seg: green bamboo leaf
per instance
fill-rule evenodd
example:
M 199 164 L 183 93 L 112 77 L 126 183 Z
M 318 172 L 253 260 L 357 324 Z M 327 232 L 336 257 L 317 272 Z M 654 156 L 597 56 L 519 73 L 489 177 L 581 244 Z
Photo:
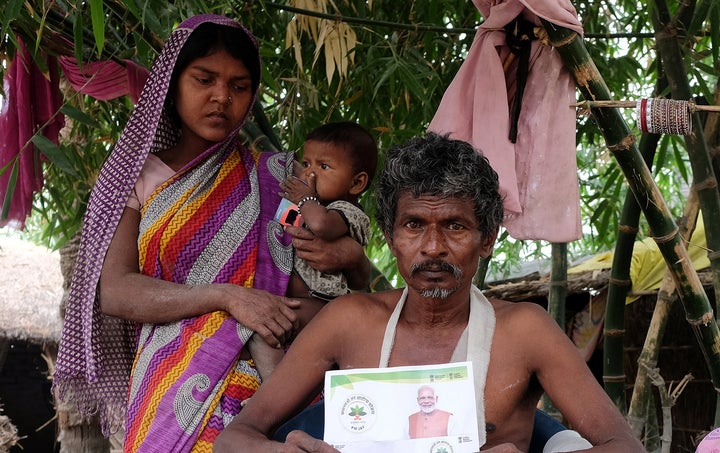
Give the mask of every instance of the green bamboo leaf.
M 138 8 L 136 4 L 133 0 L 124 0 L 124 4 L 128 10 L 136 19 L 141 20 L 142 18 Z
M 80 110 L 66 103 L 61 107 L 60 111 L 67 116 L 78 122 L 93 128 L 100 127 L 98 122 L 93 118 Z
M 676 141 L 672 141 L 671 143 L 675 162 L 675 166 L 685 181 L 689 181 L 689 177 L 686 160 L 686 154 L 684 150 L 680 149 Z
M 720 5 L 717 4 L 717 2 L 713 2 L 713 6 L 709 13 L 710 21 L 709 19 L 710 31 L 711 47 L 714 61 L 720 60 Z
M 396 71 L 398 66 L 397 61 L 393 60 L 386 65 L 386 70 L 382 74 L 375 85 L 373 93 L 373 100 L 377 96 L 380 89 L 388 79 L 391 79 L 391 75 Z
M 77 175 L 77 174 L 71 162 L 67 158 L 60 148 L 47 138 L 39 134 L 35 134 L 31 140 L 33 143 L 52 163 L 65 172 L 71 175 Z
M 5 196 L 3 201 L 2 212 L 0 216 L 0 219 L 7 219 L 11 205 L 11 201 L 17 184 L 18 175 L 19 171 L 19 165 L 17 161 L 14 162 L 6 190 Z
M 73 25 L 73 33 L 74 51 L 74 55 L 79 65 L 82 65 L 83 60 L 82 56 L 83 42 L 83 22 L 82 15 L 78 14 L 75 18 Z
M 104 47 L 105 37 L 105 20 L 103 4 L 102 0 L 90 0 L 90 7 L 92 22 L 92 26 L 97 48 L 98 55 L 101 55 Z
M 24 0 L 10 0 L 8 5 L 4 8 L 2 16 L 2 20 L 0 22 L 0 30 L 8 30 L 10 22 L 18 17 Z

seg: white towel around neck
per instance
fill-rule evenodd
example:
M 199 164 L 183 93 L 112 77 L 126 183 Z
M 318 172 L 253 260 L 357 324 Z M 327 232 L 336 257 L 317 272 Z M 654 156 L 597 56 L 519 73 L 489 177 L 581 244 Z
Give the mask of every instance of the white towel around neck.
M 478 288 L 473 285 L 471 290 L 470 307 L 470 313 L 467 327 L 465 328 L 451 357 L 451 362 L 472 361 L 473 369 L 480 447 L 486 443 L 486 435 L 484 409 L 484 392 L 495 324 L 495 313 L 491 304 Z M 398 321 L 409 291 L 405 288 L 387 324 L 382 346 L 379 368 L 387 368 L 393 346 Z

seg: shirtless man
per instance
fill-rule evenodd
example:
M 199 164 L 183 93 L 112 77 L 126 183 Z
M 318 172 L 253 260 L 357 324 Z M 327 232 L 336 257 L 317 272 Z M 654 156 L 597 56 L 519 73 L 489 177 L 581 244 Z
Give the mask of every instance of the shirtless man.
M 594 445 L 593 452 L 645 452 L 617 409 L 594 378 L 573 343 L 538 304 L 514 303 L 498 300 L 480 302 L 471 282 L 480 258 L 490 255 L 503 214 L 497 176 L 487 161 L 468 144 L 431 133 L 391 150 L 377 184 L 378 220 L 408 288 L 397 324 L 387 366 L 398 366 L 449 363 L 476 306 L 486 303 L 495 319 L 484 388 L 484 425 L 487 437 L 481 451 L 528 451 L 536 405 L 544 389 L 572 426 Z M 268 440 L 268 436 L 283 422 L 309 404 L 322 388 L 325 370 L 378 367 L 386 329 L 404 291 L 400 290 L 344 296 L 325 307 L 300 334 L 290 351 L 249 404 L 217 438 L 215 453 L 239 451 L 268 452 L 335 452 L 331 446 L 300 431 L 291 432 L 284 445 Z

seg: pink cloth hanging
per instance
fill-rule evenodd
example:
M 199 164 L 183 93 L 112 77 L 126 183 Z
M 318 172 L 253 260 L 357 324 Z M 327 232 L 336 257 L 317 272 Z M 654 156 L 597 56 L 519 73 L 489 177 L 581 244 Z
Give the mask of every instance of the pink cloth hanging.
M 529 72 L 518 123 L 518 134 L 516 144 L 507 139 L 510 123 L 509 107 L 515 92 L 515 72 L 512 65 L 506 76 L 502 66 L 511 52 L 505 41 L 504 26 L 520 15 L 540 27 L 539 17 L 582 34 L 583 30 L 570 0 L 510 0 L 504 1 L 472 0 L 486 19 L 480 26 L 466 59 L 448 88 L 428 129 L 440 133 L 451 133 L 452 137 L 470 142 L 485 154 L 499 175 L 501 190 L 505 199 L 506 218 L 504 225 L 510 235 L 517 239 L 547 240 L 553 242 L 568 242 L 581 238 L 580 210 L 575 148 L 575 110 L 569 106 L 575 102 L 575 85 L 556 50 L 536 40 L 532 42 Z
M 0 170 L 8 166 L 6 171 L 0 175 L 0 205 L 5 198 L 13 166 L 18 165 L 18 179 L 10 203 L 10 207 L 7 219 L 0 219 L 0 226 L 9 225 L 23 230 L 25 221 L 31 210 L 33 194 L 43 187 L 42 161 L 46 159 L 30 141 L 36 131 L 42 129 L 42 135 L 57 145 L 59 132 L 64 124 L 64 116 L 58 112 L 62 102 L 62 96 L 59 89 L 56 59 L 52 57 L 46 57 L 48 74 L 43 74 L 34 62 L 30 53 L 18 37 L 19 46 L 4 79 L 4 90 L 5 94 L 0 111 Z
M 144 67 L 137 64 L 131 60 L 124 60 L 124 66 L 111 60 L 94 62 L 85 62 L 81 68 L 74 57 L 63 57 L 58 58 L 66 78 L 75 90 L 99 100 L 105 101 L 129 94 L 132 102 L 136 104 L 150 72 Z

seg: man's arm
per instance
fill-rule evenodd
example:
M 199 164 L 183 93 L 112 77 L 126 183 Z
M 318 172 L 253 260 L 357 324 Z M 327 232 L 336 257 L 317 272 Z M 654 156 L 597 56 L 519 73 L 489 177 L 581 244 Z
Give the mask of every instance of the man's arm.
M 531 304 L 524 305 L 517 327 L 527 331 L 533 331 L 534 335 L 522 336 L 523 347 L 527 348 L 530 371 L 535 373 L 544 390 L 572 427 L 596 447 L 586 451 L 622 453 L 620 452 L 645 452 L 642 444 L 633 435 L 627 423 L 590 371 L 577 348 L 541 307 Z

